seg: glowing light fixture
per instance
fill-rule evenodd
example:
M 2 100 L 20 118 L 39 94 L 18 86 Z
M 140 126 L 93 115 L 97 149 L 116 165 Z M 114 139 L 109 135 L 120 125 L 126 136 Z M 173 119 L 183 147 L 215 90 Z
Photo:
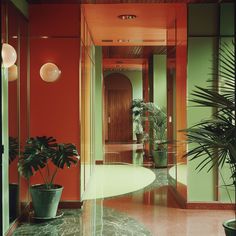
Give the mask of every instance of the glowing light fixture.
M 18 76 L 18 69 L 16 65 L 15 64 L 13 65 L 12 66 L 8 68 L 8 81 L 13 81 L 17 80 Z
M 120 43 L 126 43 L 130 41 L 127 39 L 118 39 L 117 42 Z
M 45 64 L 41 66 L 40 71 L 40 75 L 42 79 L 46 82 L 53 82 L 57 80 L 60 76 L 61 72 L 57 66 L 58 65 L 56 65 L 52 63 L 45 63 Z
M 123 15 L 119 15 L 118 18 L 122 20 L 131 20 L 136 18 L 137 16 L 136 15 L 128 14 L 121 14 Z
M 3 67 L 8 68 L 15 64 L 17 58 L 17 54 L 15 50 L 11 45 L 4 43 L 2 45 L 2 50 L 1 54 L 2 56 L 2 60 L 3 64 L 2 62 Z

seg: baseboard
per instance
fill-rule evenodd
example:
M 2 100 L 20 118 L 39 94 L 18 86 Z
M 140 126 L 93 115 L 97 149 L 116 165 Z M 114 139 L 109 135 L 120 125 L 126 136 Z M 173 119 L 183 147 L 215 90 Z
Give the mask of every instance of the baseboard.
M 77 209 L 82 208 L 83 202 L 84 201 L 62 201 L 59 203 L 59 207 L 57 208 L 62 209 Z
M 104 161 L 102 160 L 96 160 L 95 163 L 97 165 L 103 165 L 104 163 Z
M 234 204 L 230 203 L 211 202 L 188 202 L 186 203 L 187 209 L 200 209 L 217 210 L 234 210 L 235 206 Z

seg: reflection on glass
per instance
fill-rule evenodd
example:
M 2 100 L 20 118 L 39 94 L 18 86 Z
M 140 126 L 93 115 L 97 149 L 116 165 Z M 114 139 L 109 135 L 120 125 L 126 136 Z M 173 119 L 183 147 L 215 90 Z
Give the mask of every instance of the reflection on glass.
M 18 80 L 9 81 L 12 79 L 12 68 L 8 70 L 8 108 L 9 114 L 8 112 L 9 128 L 9 212 L 10 222 L 14 221 L 17 217 L 18 213 L 18 194 L 19 188 L 18 173 L 17 168 L 19 147 L 18 142 L 19 137 L 18 114 Z M 12 46 L 16 51 L 18 55 L 18 39 L 12 36 L 18 35 L 18 27 L 19 27 L 17 10 L 15 9 L 13 5 L 9 3 L 7 8 L 8 26 L 8 44 Z M 19 60 L 17 59 L 15 63 L 16 66 Z
M 8 120 L 9 128 L 8 126 L 9 138 L 9 219 L 11 223 L 18 217 L 20 204 L 19 201 L 28 202 L 28 193 L 27 183 L 20 181 L 17 167 L 20 150 L 20 146 L 23 146 L 28 136 L 28 129 L 27 110 L 28 112 L 27 103 L 27 72 L 28 28 L 28 22 L 15 6 L 8 0 L 6 8 L 6 15 L 2 16 L 4 24 L 7 34 L 5 38 L 2 35 L 4 42 L 9 44 L 16 50 L 17 58 L 15 64 L 8 68 Z

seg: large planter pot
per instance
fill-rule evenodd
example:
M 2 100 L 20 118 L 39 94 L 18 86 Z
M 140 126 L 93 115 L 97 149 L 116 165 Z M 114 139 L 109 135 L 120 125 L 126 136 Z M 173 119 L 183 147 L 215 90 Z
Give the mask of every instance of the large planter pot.
M 152 152 L 153 160 L 155 164 L 155 166 L 156 168 L 161 167 L 167 167 L 167 152 L 165 151 L 153 150 Z
M 137 143 L 142 143 L 143 139 L 143 134 L 137 133 L 136 132 Z
M 54 185 L 54 188 L 50 189 L 46 189 L 44 185 L 35 185 L 30 187 L 30 191 L 32 199 L 32 203 L 34 211 L 34 217 L 38 218 L 47 219 L 55 218 L 57 213 L 58 206 L 61 196 L 63 188 L 62 186 L 58 185 Z
M 230 219 L 232 220 L 225 221 L 223 224 L 224 229 L 225 231 L 225 235 L 228 236 L 235 236 L 236 234 L 236 219 Z

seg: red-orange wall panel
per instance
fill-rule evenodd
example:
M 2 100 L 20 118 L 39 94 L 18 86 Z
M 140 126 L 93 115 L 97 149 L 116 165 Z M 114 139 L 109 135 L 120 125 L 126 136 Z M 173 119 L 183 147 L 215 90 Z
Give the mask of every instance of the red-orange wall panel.
M 80 4 L 30 4 L 30 33 L 31 37 L 34 36 L 79 36 L 80 34 L 79 30 L 80 26 Z
M 79 39 L 64 39 L 60 38 L 46 39 L 36 39 L 32 38 L 30 41 L 30 50 L 31 56 L 30 61 L 31 65 L 30 80 L 30 136 L 43 135 L 54 136 L 58 142 L 73 142 L 79 150 L 79 97 L 78 93 L 79 89 Z M 60 170 L 56 179 L 56 183 L 63 185 L 64 189 L 62 197 L 62 200 L 76 200 L 80 199 L 80 173 L 79 166 L 61 171 Z M 56 82 L 52 83 L 45 82 L 40 78 L 39 71 L 42 65 L 48 62 L 54 63 L 61 69 L 61 76 Z M 37 183 L 40 177 L 36 175 L 33 179 L 31 183 Z
M 177 32 L 176 33 L 177 37 L 176 56 L 176 118 L 176 130 L 179 131 L 187 128 L 187 124 L 187 112 L 186 114 L 187 106 L 186 96 L 187 92 L 187 10 L 186 5 L 181 4 L 177 9 L 177 23 L 176 28 Z M 177 132 L 177 140 L 183 142 L 177 149 L 177 162 L 184 162 L 183 155 L 186 151 L 186 142 L 185 144 L 186 138 L 184 132 Z

